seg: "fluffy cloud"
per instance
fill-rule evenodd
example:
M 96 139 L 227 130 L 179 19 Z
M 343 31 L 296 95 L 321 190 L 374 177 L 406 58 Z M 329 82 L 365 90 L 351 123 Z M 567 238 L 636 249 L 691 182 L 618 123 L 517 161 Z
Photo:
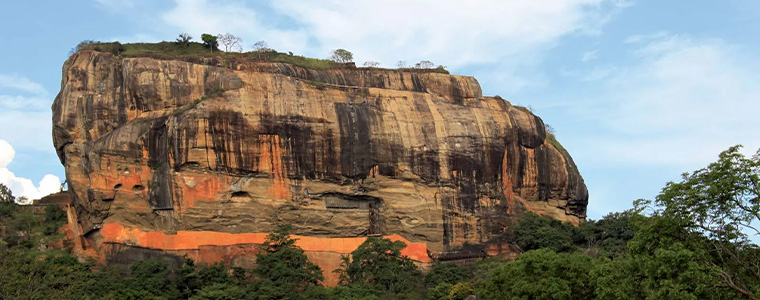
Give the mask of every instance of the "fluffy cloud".
M 528 0 L 502 1 L 477 0 L 468 2 L 431 0 L 425 1 L 390 0 L 379 3 L 375 1 L 363 0 L 346 2 L 338 1 L 285 0 L 274 2 L 272 7 L 304 24 L 310 36 L 319 41 L 321 52 L 340 47 L 355 51 L 357 61 L 376 60 L 390 66 L 400 59 L 411 63 L 425 59 L 441 62 L 455 67 L 473 64 L 483 64 L 497 62 L 516 55 L 525 56 L 556 43 L 558 38 L 568 34 L 581 32 L 595 34 L 613 12 L 625 5 L 618 1 L 590 0 L 554 0 L 537 2 Z
M 658 33 L 653 35 L 635 36 L 627 39 L 626 43 L 632 48 L 631 54 L 635 62 L 632 66 L 609 69 L 600 83 L 606 88 L 595 99 L 604 99 L 586 103 L 583 114 L 596 116 L 594 122 L 606 129 L 605 134 L 584 142 L 598 146 L 598 152 L 593 154 L 597 163 L 645 164 L 652 165 L 695 167 L 715 159 L 716 154 L 734 144 L 745 144 L 747 153 L 755 152 L 760 146 L 757 136 L 760 120 L 755 115 L 760 109 L 760 88 L 757 84 L 760 78 L 756 71 L 760 66 L 760 61 L 743 52 L 741 48 L 718 39 L 701 39 L 683 35 Z
M 5 168 L 8 166 L 15 156 L 15 151 L 12 147 L 8 142 L 4 140 L 0 140 L 0 168 Z
M 50 105 L 54 99 L 42 85 L 24 76 L 16 74 L 0 74 L 0 128 L 6 129 L 0 132 L 0 139 L 4 139 L 22 150 L 53 151 L 51 135 L 45 133 L 52 129 Z
M 4 88 L 17 90 L 29 93 L 36 95 L 46 95 L 47 93 L 44 87 L 40 84 L 32 81 L 25 77 L 18 75 L 0 74 L 0 88 Z
M 162 20 L 173 28 L 197 36 L 204 32 L 217 33 L 231 32 L 243 38 L 247 49 L 256 40 L 266 40 L 271 47 L 283 51 L 290 51 L 314 57 L 328 57 L 331 49 L 344 48 L 352 51 L 358 64 L 369 60 L 380 62 L 383 66 L 395 66 L 399 60 L 411 65 L 422 60 L 429 60 L 454 68 L 477 67 L 479 75 L 495 75 L 505 80 L 508 90 L 540 85 L 541 75 L 522 72 L 539 62 L 544 51 L 554 46 L 561 37 L 573 34 L 598 34 L 605 23 L 622 8 L 631 4 L 620 0 L 552 0 L 539 2 L 528 0 L 502 1 L 475 0 L 466 2 L 446 0 L 427 0 L 415 1 L 393 0 L 380 2 L 367 0 L 347 1 L 335 1 L 287 0 L 258 3 L 224 0 L 211 2 L 206 0 L 175 0 L 175 6 L 162 15 Z
M 52 193 L 59 192 L 61 181 L 57 176 L 48 174 L 43 177 L 39 184 L 35 186 L 32 180 L 26 178 L 18 177 L 8 169 L 8 165 L 11 163 L 15 156 L 15 150 L 7 141 L 0 139 L 0 183 L 8 186 L 16 197 L 25 197 L 31 200 L 40 198 Z
M 177 29 L 181 32 L 188 32 L 199 41 L 202 33 L 216 34 L 223 33 L 231 33 L 243 39 L 245 49 L 250 49 L 252 44 L 260 40 L 266 40 L 270 46 L 285 51 L 292 51 L 300 53 L 306 50 L 309 37 L 303 30 L 292 28 L 279 28 L 274 24 L 270 24 L 264 20 L 264 16 L 247 6 L 245 2 L 222 0 L 217 1 L 197 0 L 175 0 L 175 6 L 161 15 L 161 20 L 170 26 Z

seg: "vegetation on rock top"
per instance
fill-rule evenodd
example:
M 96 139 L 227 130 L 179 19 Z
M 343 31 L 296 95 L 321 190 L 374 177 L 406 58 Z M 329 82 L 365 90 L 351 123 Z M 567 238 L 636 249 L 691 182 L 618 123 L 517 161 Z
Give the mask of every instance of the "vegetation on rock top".
M 173 42 L 166 41 L 154 43 L 134 43 L 104 42 L 85 40 L 78 44 L 71 52 L 72 54 L 82 50 L 92 50 L 100 52 L 108 52 L 121 57 L 146 57 L 160 59 L 182 60 L 195 62 L 205 59 L 221 59 L 226 61 L 272 62 L 285 63 L 306 68 L 319 70 L 352 68 L 356 68 L 353 62 L 351 53 L 343 49 L 336 49 L 340 50 L 333 60 L 306 57 L 289 53 L 279 52 L 273 49 L 262 46 L 257 47 L 253 51 L 243 52 L 225 51 L 217 50 L 213 40 L 204 41 L 204 43 L 192 42 L 190 40 Z M 445 67 L 440 66 L 436 68 L 399 68 L 398 70 L 406 72 L 435 73 L 449 74 Z M 394 70 L 390 69 L 379 68 L 374 65 L 365 68 L 383 70 Z

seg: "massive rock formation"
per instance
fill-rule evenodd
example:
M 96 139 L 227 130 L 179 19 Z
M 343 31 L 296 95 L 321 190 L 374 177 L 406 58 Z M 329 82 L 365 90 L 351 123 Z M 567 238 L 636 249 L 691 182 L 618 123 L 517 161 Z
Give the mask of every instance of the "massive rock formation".
M 422 262 L 466 249 L 483 249 L 500 243 L 499 238 L 525 210 L 576 223 L 586 218 L 587 190 L 570 156 L 547 132 L 539 117 L 500 98 L 484 97 L 475 78 L 417 70 L 405 71 L 342 66 L 329 70 L 314 70 L 281 63 L 234 61 L 211 58 L 189 61 L 118 57 L 104 52 L 79 51 L 64 63 L 62 88 L 53 105 L 54 143 L 66 174 L 84 244 L 92 246 L 103 261 L 118 261 L 148 253 L 189 254 L 204 261 L 223 260 L 243 265 L 250 263 L 252 250 L 276 226 L 290 223 L 311 257 L 327 267 L 337 264 L 336 255 L 349 252 L 368 235 L 386 235 L 410 243 L 408 254 Z

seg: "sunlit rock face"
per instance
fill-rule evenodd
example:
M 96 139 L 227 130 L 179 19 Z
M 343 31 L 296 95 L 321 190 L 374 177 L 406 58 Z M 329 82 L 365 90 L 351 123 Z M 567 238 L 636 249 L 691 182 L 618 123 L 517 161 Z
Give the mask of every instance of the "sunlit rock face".
M 139 251 L 196 251 L 203 246 L 216 247 L 210 260 L 228 260 L 242 264 L 245 245 L 257 244 L 261 238 L 245 235 L 271 232 L 276 226 L 290 224 L 295 235 L 321 240 L 312 246 L 313 253 L 351 252 L 347 247 L 332 249 L 344 239 L 378 235 L 395 236 L 419 248 L 418 261 L 492 244 L 527 210 L 577 224 L 585 219 L 588 194 L 582 179 L 568 153 L 550 139 L 540 118 L 499 98 L 484 97 L 475 78 L 422 71 L 415 72 L 344 66 L 330 70 L 313 70 L 280 63 L 199 59 L 188 61 L 120 57 L 101 52 L 79 51 L 64 63 L 62 86 L 53 106 L 54 144 L 63 163 L 82 235 L 107 259 L 118 260 Z M 126 233 L 138 231 L 152 237 L 141 240 L 125 238 Z

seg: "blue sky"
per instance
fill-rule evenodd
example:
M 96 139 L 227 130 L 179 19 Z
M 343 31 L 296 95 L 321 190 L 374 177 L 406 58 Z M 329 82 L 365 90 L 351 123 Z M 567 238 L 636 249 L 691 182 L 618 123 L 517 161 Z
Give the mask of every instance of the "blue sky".
M 71 48 L 84 39 L 127 42 L 173 40 L 179 32 L 188 32 L 197 39 L 201 33 L 233 33 L 243 38 L 246 51 L 258 40 L 264 40 L 274 49 L 315 57 L 327 57 L 330 49 L 345 48 L 353 51 L 357 63 L 372 60 L 392 68 L 400 59 L 411 65 L 423 59 L 447 66 L 452 73 L 476 76 L 487 95 L 499 95 L 515 104 L 529 106 L 555 129 L 559 140 L 569 150 L 586 181 L 590 193 L 589 216 L 596 219 L 609 212 L 627 209 L 636 198 L 653 198 L 668 180 L 677 180 L 681 173 L 698 169 L 715 160 L 719 152 L 735 144 L 745 144 L 744 153 L 753 154 L 760 146 L 760 29 L 760 0 L 706 0 L 656 1 L 616 0 L 414 1 L 404 0 L 370 1 L 361 0 L 345 1 L 284 0 L 279 1 L 179 0 L 174 1 L 112 0 L 31 1 L 4 1 L 0 6 L 4 45 L 0 51 L 0 182 L 10 184 L 15 193 L 35 197 L 54 189 L 56 180 L 65 176 L 52 146 L 50 105 L 60 88 L 61 66 Z

